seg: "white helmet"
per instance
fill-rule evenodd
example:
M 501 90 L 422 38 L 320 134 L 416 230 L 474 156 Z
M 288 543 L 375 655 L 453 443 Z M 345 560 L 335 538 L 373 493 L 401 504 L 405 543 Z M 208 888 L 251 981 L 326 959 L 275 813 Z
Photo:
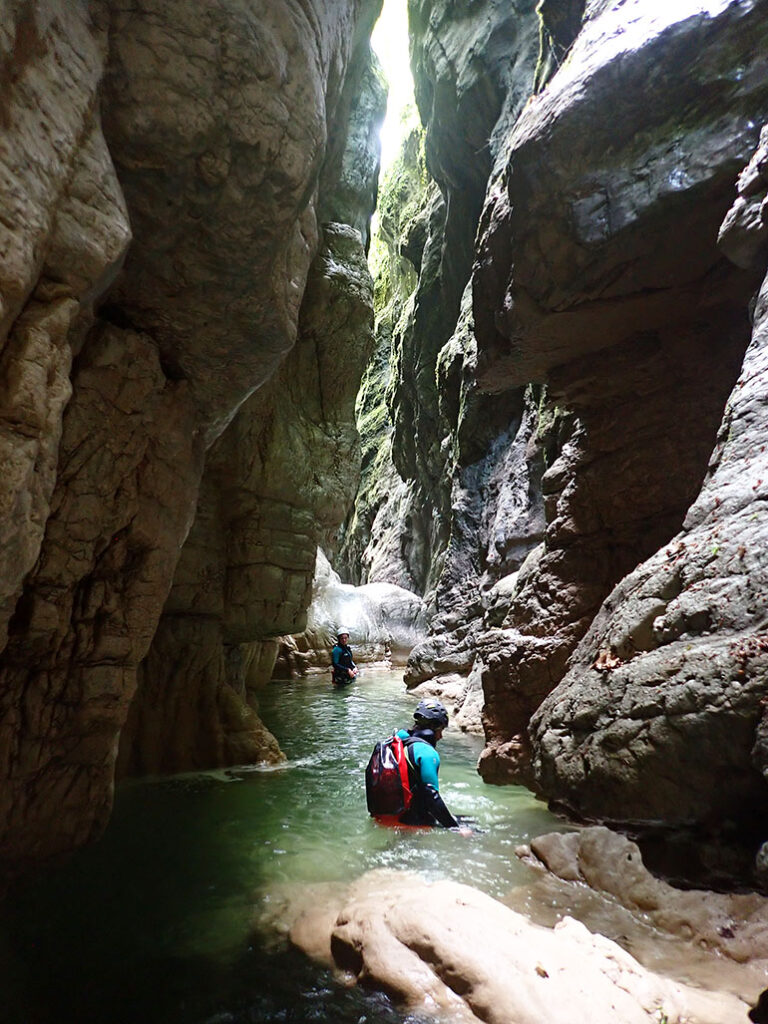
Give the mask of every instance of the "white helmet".
M 344 635 L 350 636 L 349 629 L 344 626 L 339 626 L 337 632 L 337 639 Z

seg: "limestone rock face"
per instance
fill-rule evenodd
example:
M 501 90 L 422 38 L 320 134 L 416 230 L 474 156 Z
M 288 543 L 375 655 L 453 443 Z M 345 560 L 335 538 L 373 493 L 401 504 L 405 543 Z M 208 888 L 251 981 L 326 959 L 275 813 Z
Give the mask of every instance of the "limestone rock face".
M 358 481 L 358 437 L 354 421 L 354 403 L 359 380 L 372 349 L 373 294 L 360 231 L 349 223 L 325 222 L 321 229 L 322 244 L 310 270 L 300 312 L 297 343 L 276 375 L 242 406 L 232 424 L 210 451 L 194 525 L 183 549 L 174 582 L 150 653 L 140 672 L 140 684 L 121 743 L 121 770 L 142 772 L 154 765 L 168 771 L 281 758 L 276 741 L 256 716 L 257 691 L 270 678 L 278 649 L 275 643 L 268 658 L 253 659 L 253 645 L 305 626 L 318 541 L 328 542 L 351 501 Z M 371 134 L 385 97 L 373 71 L 367 43 L 345 91 L 356 96 L 358 114 L 337 153 L 332 147 L 323 177 L 330 194 L 325 201 L 330 216 L 339 211 L 364 224 L 371 207 L 371 177 L 376 177 L 378 144 Z M 333 206 L 334 187 L 341 195 L 339 208 Z
M 273 373 L 296 339 L 299 310 L 310 265 L 318 248 L 317 189 L 362 10 L 370 28 L 375 5 L 358 2 L 297 6 L 283 0 L 257 8 L 246 0 L 229 0 L 218 6 L 189 7 L 185 0 L 144 0 L 138 5 L 125 5 L 112 13 L 110 63 L 105 86 L 106 132 L 131 213 L 134 240 L 124 273 L 109 297 L 122 316 L 153 334 L 170 377 L 188 379 L 208 436 L 217 437 L 240 403 Z M 221 295 L 228 296 L 223 317 Z
M 375 351 L 366 368 L 357 399 L 357 424 L 361 439 L 360 481 L 353 506 L 341 532 L 341 541 L 335 562 L 349 583 L 364 584 L 369 579 L 417 590 L 409 525 L 414 485 L 403 480 L 393 465 L 392 427 L 387 398 L 393 382 L 392 345 L 412 313 L 412 296 L 418 280 L 417 272 L 426 239 L 415 240 L 426 228 L 424 213 L 437 191 L 426 170 L 423 154 L 423 132 L 414 124 L 404 141 L 399 156 L 387 173 L 379 193 L 377 211 L 379 224 L 370 257 L 374 274 Z
M 296 340 L 306 281 L 320 244 L 318 218 L 338 182 L 356 89 L 347 86 L 378 8 L 375 2 L 253 4 L 244 0 L 197 6 L 174 0 L 122 5 L 54 2 L 10 5 L 0 30 L 4 76 L 0 161 L 5 196 L 0 269 L 0 448 L 5 472 L 0 483 L 0 638 L 8 637 L 0 670 L 0 860 L 14 864 L 65 851 L 99 831 L 109 814 L 117 742 L 136 684 L 136 669 L 149 649 L 196 506 L 206 450 L 249 396 L 272 376 Z M 227 755 L 239 760 L 255 723 L 238 697 L 213 686 L 206 700 L 236 734 Z M 165 669 L 180 634 L 169 626 L 161 631 L 155 664 Z M 207 678 L 220 680 L 220 645 L 208 654 Z M 166 723 L 183 703 L 175 692 L 161 716 Z M 219 527 L 207 522 L 199 546 L 210 546 Z M 252 668 L 261 658 L 250 646 L 241 660 Z M 191 647 L 180 675 L 197 664 Z
M 424 241 L 419 247 L 419 278 L 410 313 L 393 337 L 390 394 L 393 460 L 400 476 L 411 485 L 403 540 L 416 589 L 426 594 L 431 610 L 440 610 L 441 575 L 448 545 L 459 536 L 467 490 L 493 473 L 477 471 L 469 486 L 458 481 L 461 470 L 475 464 L 486 454 L 493 439 L 511 428 L 520 414 L 521 397 L 504 395 L 501 399 L 477 401 L 473 386 L 474 344 L 469 296 L 465 291 L 472 267 L 474 237 L 496 148 L 492 135 L 505 102 L 521 107 L 531 90 L 538 43 L 538 26 L 533 4 L 524 1 L 511 5 L 490 0 L 457 9 L 450 3 L 412 2 L 408 5 L 416 99 L 425 129 L 426 168 L 439 187 L 439 194 L 430 196 L 422 218 Z M 483 562 L 483 543 L 472 537 L 465 561 Z M 452 436 L 461 432 L 461 443 L 453 445 Z M 476 576 L 482 575 L 482 565 L 476 565 Z M 403 252 L 412 251 L 406 238 Z
M 2 444 L 4 472 L 2 482 L 2 640 L 8 639 L 0 677 L 1 856 L 37 856 L 81 841 L 105 820 L 112 784 L 110 755 L 132 687 L 132 668 L 146 649 L 181 538 L 188 527 L 201 452 L 183 385 L 168 385 L 152 342 L 138 331 L 122 332 L 92 318 L 92 309 L 119 268 L 131 235 L 125 204 L 96 114 L 106 48 L 104 27 L 91 22 L 84 3 L 18 6 L 3 19 L 4 107 L 1 160 L 6 204 L 2 228 Z M 159 461 L 169 466 L 162 481 L 152 471 Z
M 441 569 L 431 624 L 432 636 L 412 652 L 405 678 L 410 687 L 432 677 L 437 683 L 447 673 L 470 673 L 486 645 L 486 638 L 500 622 L 499 599 L 505 588 L 514 588 L 530 553 L 541 539 L 544 526 L 544 514 L 539 485 L 543 464 L 543 448 L 537 436 L 537 414 L 531 395 L 515 392 L 510 403 L 513 410 L 511 421 L 502 429 L 470 384 L 462 396 L 462 413 L 451 436 L 455 446 L 455 471 L 451 501 L 452 510 L 451 533 L 440 563 Z M 471 383 L 472 355 L 460 371 Z M 462 459 L 462 448 L 473 445 L 473 461 Z
M 627 577 L 611 593 L 574 656 L 569 673 L 539 711 L 533 723 L 537 773 L 542 785 L 585 813 L 615 818 L 662 818 L 672 821 L 764 816 L 768 801 L 768 762 L 765 743 L 766 670 L 768 654 L 763 500 L 768 472 L 764 441 L 766 409 L 765 382 L 768 371 L 768 278 L 763 282 L 754 310 L 754 330 L 740 376 L 729 399 L 704 486 L 687 515 L 681 532 Z M 739 211 L 768 191 L 766 171 L 766 131 L 760 147 L 740 180 L 740 197 L 724 227 L 723 245 L 745 254 L 744 233 L 739 230 Z M 756 225 L 751 252 L 754 259 L 764 261 L 764 231 Z M 740 231 L 735 243 L 729 241 L 729 230 Z
M 473 285 L 479 387 L 497 392 L 532 380 L 546 382 L 548 402 L 569 414 L 558 452 L 542 477 L 546 523 L 544 545 L 508 609 L 495 665 L 485 669 L 487 747 L 480 768 L 487 780 L 532 780 L 527 722 L 543 697 L 562 677 L 568 660 L 613 585 L 677 533 L 704 477 L 722 413 L 749 338 L 748 304 L 757 276 L 734 268 L 717 248 L 718 228 L 733 199 L 733 182 L 752 151 L 768 100 L 765 79 L 755 66 L 754 34 L 766 27 L 761 4 L 717 4 L 704 15 L 699 5 L 675 4 L 663 12 L 639 0 L 629 6 L 587 5 L 584 23 L 562 66 L 524 110 L 509 134 L 505 163 L 490 186 L 480 228 Z M 654 805 L 681 818 L 686 810 L 671 794 Z M 633 756 L 616 734 L 611 759 L 629 763 Z M 623 786 L 616 786 L 613 807 L 632 815 Z M 559 746 L 561 719 L 555 710 L 549 742 Z M 552 776 L 537 768 L 537 783 L 552 794 Z M 667 777 L 659 759 L 654 777 L 663 792 Z M 605 784 L 594 777 L 576 803 L 587 809 L 586 790 Z M 583 740 L 597 726 L 595 716 L 583 720 Z M 578 770 L 580 786 L 592 768 L 588 757 Z M 597 666 L 594 685 L 605 693 L 606 678 Z M 612 716 L 618 708 L 615 691 L 604 705 Z M 562 706 L 562 691 L 547 707 Z M 645 799 L 654 802 L 645 775 Z
M 101 293 L 118 268 L 131 236 L 124 200 L 103 138 L 95 100 L 104 62 L 105 33 L 91 30 L 83 4 L 54 3 L 6 12 L 0 37 L 2 63 L 11 70 L 4 80 L 4 133 L 0 151 L 5 213 L 0 229 L 2 240 L 0 338 L 2 377 L 0 384 L 0 453 L 4 470 L 0 488 L 0 645 L 5 643 L 7 625 L 26 576 L 38 558 L 55 481 L 63 411 L 71 395 L 70 368 L 88 326 L 93 299 Z
M 395 582 L 425 595 L 433 638 L 416 648 L 405 676 L 409 686 L 433 679 L 435 686 L 471 669 L 473 657 L 464 657 L 483 622 L 486 592 L 501 578 L 516 571 L 543 531 L 543 508 L 537 481 L 543 457 L 536 433 L 536 399 L 520 389 L 498 396 L 481 395 L 474 382 L 477 353 L 473 330 L 472 293 L 467 286 L 473 257 L 473 240 L 491 167 L 502 141 L 495 128 L 501 118 L 513 119 L 531 92 L 538 46 L 538 21 L 532 3 L 503 4 L 492 1 L 458 8 L 453 4 L 409 4 L 417 104 L 425 127 L 425 173 L 410 140 L 382 192 L 382 225 L 396 284 L 382 287 L 378 353 L 361 406 L 361 429 L 384 440 L 369 443 L 371 470 L 363 469 L 363 486 L 344 537 L 343 567 L 350 579 Z M 355 576 L 354 555 L 363 570 Z M 381 485 L 367 485 L 367 474 Z M 405 299 L 396 293 L 406 283 Z M 408 262 L 411 276 L 400 269 Z
M 768 946 L 768 899 L 754 893 L 732 894 L 678 889 L 654 877 L 644 866 L 639 848 L 628 839 L 604 827 L 592 827 L 568 834 L 554 833 L 538 837 L 517 851 L 520 857 L 540 870 L 545 869 L 565 881 L 584 884 L 596 891 L 614 899 L 655 927 L 740 963 L 756 961 L 756 966 L 765 969 Z
M 743 1019 L 748 1006 L 733 995 L 708 993 L 653 975 L 611 940 L 589 932 L 584 925 L 567 917 L 552 930 L 538 926 L 477 890 L 448 880 L 429 884 L 414 876 L 380 870 L 362 877 L 336 905 L 315 903 L 292 927 L 291 941 L 312 955 L 332 964 L 343 978 L 381 990 L 422 1014 L 466 1022 L 538 1024 L 546 1019 L 564 1019 L 577 1024 L 655 1022 L 714 1024 Z
M 416 100 L 426 131 L 426 154 L 428 170 L 439 184 L 446 202 L 445 227 L 446 248 L 440 259 L 444 296 L 452 308 L 447 311 L 456 322 L 457 307 L 471 268 L 474 234 L 495 152 L 492 137 L 503 103 L 523 106 L 533 86 L 533 66 L 538 48 L 538 21 L 534 14 L 534 4 L 524 0 L 506 3 L 501 0 L 485 0 L 458 8 L 449 0 L 409 0 L 409 25 Z
M 768 86 L 760 54 L 766 25 L 764 1 L 658 4 L 638 0 L 622 4 L 548 0 L 537 10 L 488 2 L 466 5 L 410 2 L 417 101 L 426 131 L 426 167 L 438 185 L 399 239 L 420 278 L 393 331 L 386 383 L 393 459 L 400 480 L 387 528 L 369 536 L 367 567 L 407 567 L 409 585 L 426 596 L 431 634 L 413 653 L 405 675 L 409 686 L 454 685 L 457 674 L 483 686 L 486 747 L 479 768 L 488 782 L 523 781 L 589 815 L 720 819 L 733 804 L 764 814 L 767 725 L 761 708 L 760 543 L 740 526 L 727 544 L 712 532 L 724 513 L 719 505 L 693 556 L 666 546 L 680 530 L 699 532 L 699 512 L 685 516 L 702 487 L 730 391 L 737 380 L 751 330 L 751 302 L 765 269 L 766 237 L 762 157 L 745 172 L 733 212 L 734 182 L 752 153 L 768 109 Z M 752 454 L 754 476 L 744 495 L 744 517 L 761 521 L 759 455 Z M 623 578 L 660 550 L 647 574 Z M 532 716 L 569 670 L 569 674 L 529 729 Z

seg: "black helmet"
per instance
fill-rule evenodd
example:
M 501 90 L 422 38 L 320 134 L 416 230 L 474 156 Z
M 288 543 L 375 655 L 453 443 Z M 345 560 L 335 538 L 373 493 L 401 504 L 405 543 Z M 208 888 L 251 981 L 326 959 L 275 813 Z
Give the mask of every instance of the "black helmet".
M 413 716 L 417 723 L 423 722 L 434 728 L 446 728 L 448 724 L 448 714 L 443 704 L 438 700 L 434 698 L 427 698 L 421 700 L 417 706 Z

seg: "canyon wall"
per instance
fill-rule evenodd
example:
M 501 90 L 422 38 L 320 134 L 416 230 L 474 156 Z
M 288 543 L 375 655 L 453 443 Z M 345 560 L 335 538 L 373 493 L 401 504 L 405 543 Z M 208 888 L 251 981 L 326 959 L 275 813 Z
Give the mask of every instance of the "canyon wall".
M 342 520 L 347 493 L 355 488 L 354 366 L 338 371 L 347 319 L 364 363 L 371 334 L 371 286 L 363 256 L 377 179 L 373 121 L 381 115 L 382 91 L 367 43 L 380 4 L 358 0 L 329 4 L 276 0 L 263 6 L 237 0 L 193 8 L 182 0 L 96 3 L 54 1 L 7 4 L 0 37 L 4 89 L 0 160 L 6 203 L 2 224 L 0 436 L 5 470 L 0 486 L 2 663 L 0 667 L 0 859 L 13 868 L 65 850 L 99 833 L 109 815 L 118 742 L 140 674 L 151 699 L 163 693 L 153 723 L 137 704 L 124 754 L 126 767 L 177 767 L 278 749 L 243 698 L 243 661 L 268 675 L 259 641 L 300 625 L 317 543 Z M 345 464 L 319 486 L 294 449 L 324 450 L 329 435 L 341 448 L 325 457 Z M 255 610 L 243 604 L 244 587 L 262 595 Z M 198 507 L 198 521 L 173 578 Z
M 0 29 L 3 86 L 0 163 L 6 205 L 0 227 L 0 540 L 0 860 L 14 868 L 68 849 L 99 833 L 109 814 L 115 772 L 164 771 L 282 756 L 257 717 L 258 689 L 271 674 L 279 635 L 303 630 L 318 543 L 335 548 L 347 580 L 395 583 L 424 595 L 432 634 L 413 651 L 405 677 L 409 685 L 460 673 L 483 703 L 487 744 L 479 768 L 488 782 L 523 781 L 582 815 L 614 819 L 721 820 L 734 805 L 762 816 L 766 802 L 765 612 L 762 600 L 762 411 L 765 292 L 764 150 L 749 164 L 768 116 L 768 0 L 680 0 L 661 11 L 651 0 L 472 0 L 410 0 L 411 53 L 420 119 L 383 194 L 384 267 L 375 332 L 366 251 L 377 176 L 376 128 L 384 91 L 368 45 L 377 0 L 230 0 L 194 8 L 181 0 L 8 2 Z M 361 470 L 353 405 L 364 369 L 358 421 L 363 436 Z
M 539 25 L 533 2 L 511 4 L 489 1 L 473 5 L 410 4 L 409 15 L 417 103 L 424 128 L 423 143 L 415 129 L 383 185 L 380 200 L 380 231 L 387 248 L 377 283 L 377 354 L 364 379 L 358 421 L 363 441 L 363 484 L 344 534 L 339 565 L 353 581 L 388 580 L 425 594 L 435 633 L 453 648 L 466 642 L 466 624 L 478 614 L 480 581 L 492 582 L 517 569 L 544 529 L 541 502 L 529 502 L 529 476 L 540 475 L 541 447 L 533 438 L 538 397 L 522 388 L 499 395 L 480 394 L 475 381 L 476 350 L 469 285 L 474 240 L 489 174 L 504 137 L 498 126 L 514 119 L 531 93 L 539 47 Z M 525 513 L 514 523 L 502 510 L 524 505 Z M 434 654 L 420 646 L 416 658 L 434 661 Z
M 484 674 L 488 740 L 481 770 L 488 779 L 530 778 L 529 717 L 563 675 L 567 662 L 609 591 L 623 576 L 675 534 L 703 480 L 725 403 L 736 379 L 749 336 L 749 303 L 758 279 L 729 262 L 717 248 L 718 228 L 734 197 L 736 177 L 754 148 L 766 101 L 766 82 L 752 44 L 762 5 L 715 4 L 711 13 L 681 7 L 662 15 L 637 2 L 631 32 L 625 29 L 630 11 L 602 4 L 591 7 L 564 65 L 526 109 L 510 134 L 505 169 L 489 192 L 478 241 L 478 267 L 473 281 L 480 385 L 496 389 L 538 379 L 546 384 L 548 399 L 574 416 L 572 430 L 541 480 L 548 524 L 538 561 L 516 592 L 499 637 L 499 654 Z
M 736 820 L 754 823 L 766 820 L 768 769 L 766 670 L 768 666 L 768 611 L 766 607 L 765 501 L 768 478 L 765 432 L 768 329 L 768 277 L 756 297 L 752 337 L 738 380 L 729 398 L 703 488 L 686 515 L 681 532 L 627 576 L 611 592 L 573 656 L 568 674 L 540 707 L 533 721 L 537 781 L 579 813 L 620 819 L 654 817 L 671 822 Z M 739 197 L 722 227 L 721 247 L 744 268 L 766 269 L 768 228 L 758 213 L 768 193 L 768 131 L 764 129 L 760 147 L 740 178 Z
M 421 230 L 410 309 L 394 331 L 386 373 L 392 455 L 401 482 L 386 538 L 386 566 L 371 555 L 369 579 L 404 562 L 431 610 L 431 637 L 413 651 L 406 674 L 408 685 L 461 673 L 469 690 L 483 690 L 486 742 L 479 768 L 487 782 L 522 781 L 581 815 L 616 819 L 720 822 L 740 801 L 746 815 L 766 806 L 763 639 L 760 542 L 762 523 L 759 414 L 761 306 L 753 301 L 766 265 L 760 157 L 742 179 L 742 195 L 718 245 L 719 228 L 736 197 L 737 178 L 754 153 L 768 110 L 765 0 L 682 2 L 663 10 L 649 2 L 551 0 L 539 6 L 424 4 L 411 0 L 412 58 L 420 113 L 426 129 L 426 167 L 437 185 L 394 244 L 406 258 Z M 502 50 L 504 74 L 476 72 Z M 734 494 L 731 481 L 750 450 L 751 462 Z M 474 14 L 482 18 L 482 44 L 473 33 Z

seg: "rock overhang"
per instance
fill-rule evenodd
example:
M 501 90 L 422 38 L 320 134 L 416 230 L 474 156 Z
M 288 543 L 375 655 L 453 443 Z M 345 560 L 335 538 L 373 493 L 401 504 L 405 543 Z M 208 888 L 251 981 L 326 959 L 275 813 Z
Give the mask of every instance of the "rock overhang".
M 755 144 L 768 103 L 763 58 L 754 44 L 754 30 L 760 31 L 760 5 L 717 2 L 702 11 L 700 4 L 670 7 L 663 15 L 637 2 L 634 30 L 655 30 L 634 48 L 626 45 L 618 18 L 628 19 L 632 11 L 601 9 L 589 16 L 566 61 L 544 91 L 529 102 L 512 130 L 505 157 L 505 168 L 483 214 L 475 274 L 475 300 L 478 329 L 480 386 L 491 391 L 547 379 L 552 371 L 579 356 L 613 347 L 632 335 L 691 318 L 683 310 L 724 302 L 744 305 L 755 284 L 726 264 L 716 246 L 718 226 L 732 199 L 733 181 Z M 494 235 L 501 221 L 508 226 L 508 281 L 494 251 Z M 482 310 L 491 294 L 496 309 Z

